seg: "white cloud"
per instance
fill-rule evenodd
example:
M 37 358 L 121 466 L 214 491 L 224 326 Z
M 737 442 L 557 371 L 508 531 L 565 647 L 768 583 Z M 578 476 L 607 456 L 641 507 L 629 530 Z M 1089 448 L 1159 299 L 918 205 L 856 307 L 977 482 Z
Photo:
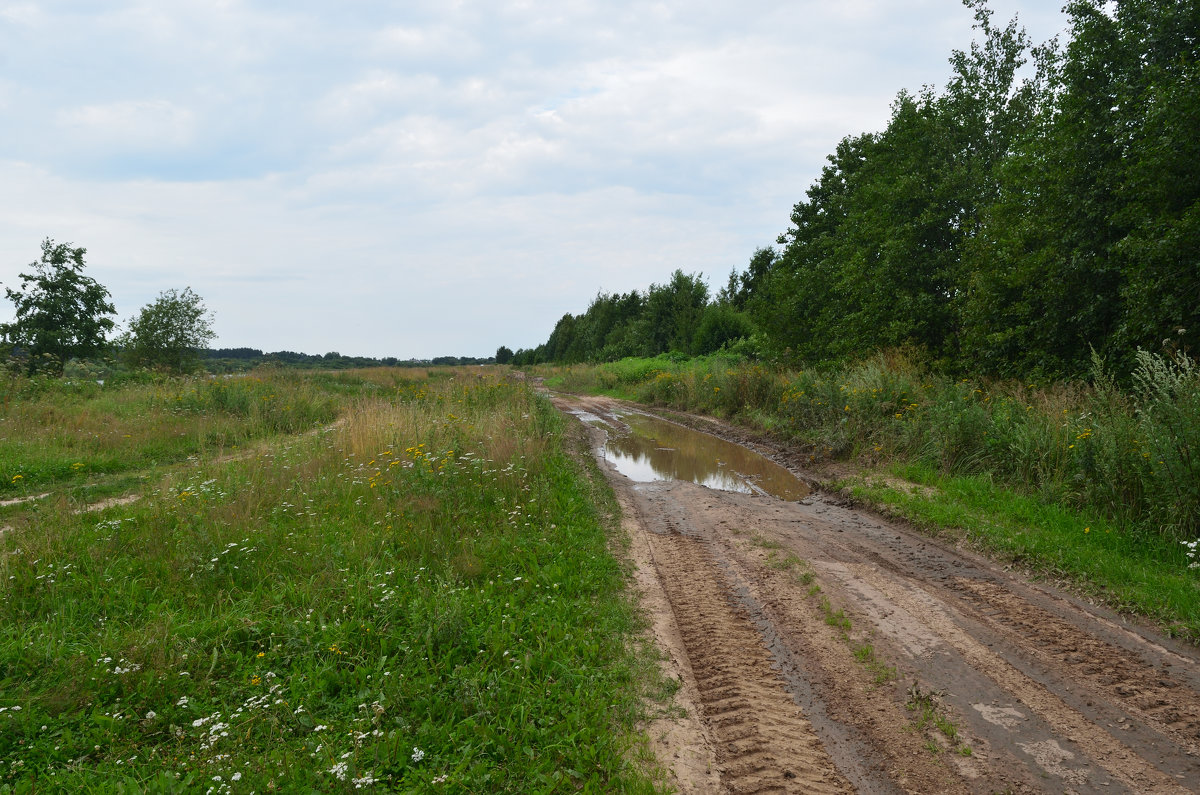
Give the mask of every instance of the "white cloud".
M 47 235 L 88 247 L 90 264 L 126 316 L 163 289 L 193 286 L 216 313 L 220 345 L 384 355 L 488 354 L 501 343 L 517 348 L 542 342 L 563 312 L 581 312 L 598 290 L 623 292 L 665 280 L 676 266 L 719 280 L 787 226 L 788 213 L 842 136 L 882 127 L 897 89 L 945 80 L 950 49 L 969 45 L 970 13 L 952 0 L 819 0 L 691 3 L 680 0 L 535 0 L 500 5 L 479 0 L 352 4 L 121 0 L 115 3 L 2 4 L 5 67 L 0 110 L 23 123 L 1 125 L 0 279 L 10 285 Z M 1000 20 L 1020 5 L 1045 15 L 1031 0 L 993 0 Z M 55 30 L 55 48 L 45 48 L 45 29 Z
M 58 115 L 59 122 L 78 142 L 93 146 L 109 147 L 126 150 L 171 149 L 186 146 L 194 140 L 196 115 L 187 108 L 182 108 L 166 100 L 131 100 L 106 104 L 82 106 L 61 111 Z

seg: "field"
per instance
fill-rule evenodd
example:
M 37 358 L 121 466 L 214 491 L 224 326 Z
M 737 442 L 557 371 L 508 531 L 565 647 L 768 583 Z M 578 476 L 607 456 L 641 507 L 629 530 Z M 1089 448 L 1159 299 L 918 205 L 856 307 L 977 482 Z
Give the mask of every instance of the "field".
M 637 731 L 648 688 L 661 687 L 650 653 L 638 640 L 639 617 L 624 591 L 628 575 L 613 551 L 611 498 L 594 482 L 595 468 L 579 461 L 560 415 L 524 385 L 479 368 L 425 372 L 381 369 L 336 375 L 259 371 L 245 378 L 170 380 L 122 385 L 14 380 L 3 393 L 0 452 L 4 505 L 0 512 L 0 792 L 426 790 L 442 792 L 655 791 L 654 772 Z

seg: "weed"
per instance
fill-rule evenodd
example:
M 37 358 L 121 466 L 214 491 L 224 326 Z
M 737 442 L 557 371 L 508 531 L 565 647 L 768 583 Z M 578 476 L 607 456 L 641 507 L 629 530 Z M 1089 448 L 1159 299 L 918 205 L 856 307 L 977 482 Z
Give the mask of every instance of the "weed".
M 923 691 L 914 680 L 907 691 L 906 708 L 914 713 L 913 728 L 921 734 L 931 727 L 937 730 L 957 753 L 963 756 L 971 756 L 971 749 L 962 742 L 957 728 L 941 708 L 937 694 Z M 943 747 L 936 739 L 929 737 L 925 746 L 935 753 L 941 753 Z
M 841 608 L 834 610 L 828 598 L 822 597 L 820 604 L 824 616 L 824 620 L 827 625 L 840 629 L 843 633 L 848 633 L 852 627 L 852 622 L 845 614 L 844 610 Z

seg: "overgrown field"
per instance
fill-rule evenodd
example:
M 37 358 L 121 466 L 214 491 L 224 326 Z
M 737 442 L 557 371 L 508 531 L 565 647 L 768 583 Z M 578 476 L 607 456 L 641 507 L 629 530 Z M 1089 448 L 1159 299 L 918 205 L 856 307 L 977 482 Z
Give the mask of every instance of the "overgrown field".
M 1136 370 L 1118 380 L 1096 361 L 1090 383 L 1039 384 L 951 379 L 934 375 L 897 352 L 835 370 L 784 371 L 717 356 L 681 361 L 666 357 L 621 360 L 612 364 L 546 369 L 550 383 L 569 390 L 598 391 L 657 405 L 727 417 L 771 433 L 808 451 L 811 462 L 834 458 L 853 462 L 863 474 L 837 484 L 931 527 L 954 528 L 1013 559 L 1054 575 L 1074 578 L 1085 587 L 1102 589 L 1107 599 L 1162 621 L 1170 631 L 1200 640 L 1200 423 L 1200 367 L 1183 353 L 1168 357 L 1138 352 Z
M 475 370 L 430 372 L 372 370 L 332 377 L 261 373 L 253 378 L 108 388 L 44 384 L 7 397 L 4 464 L 34 487 L 52 496 L 6 509 L 0 551 L 0 792 L 86 791 L 435 791 L 440 792 L 653 791 L 634 728 L 653 669 L 636 642 L 636 615 L 623 594 L 624 573 L 611 552 L 591 482 L 565 448 L 564 425 L 553 410 L 527 388 Z M 82 462 L 81 470 L 139 472 L 147 484 L 138 502 L 83 512 L 75 480 L 85 476 L 63 461 Z

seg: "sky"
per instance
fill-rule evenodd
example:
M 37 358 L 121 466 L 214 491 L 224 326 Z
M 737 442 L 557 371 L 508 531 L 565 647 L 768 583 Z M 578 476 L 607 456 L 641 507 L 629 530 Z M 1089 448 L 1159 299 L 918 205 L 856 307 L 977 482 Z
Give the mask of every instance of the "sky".
M 952 50 L 970 47 L 973 14 L 957 0 L 659 0 L 433 1 L 195 0 L 0 2 L 0 284 L 15 289 L 47 237 L 87 248 L 87 274 L 108 288 L 123 324 L 165 290 L 192 287 L 214 314 L 215 346 L 385 357 L 490 356 L 501 344 L 515 350 L 543 343 L 563 313 L 582 313 L 598 292 L 627 292 L 666 282 L 675 269 L 702 274 L 715 290 L 761 246 L 772 244 L 841 137 L 884 129 L 897 92 L 946 84 Z M 997 23 L 1017 16 L 1036 43 L 1061 32 L 1066 23 L 1057 3 L 1040 0 L 991 0 Z M 0 298 L 0 321 L 12 319 L 12 305 Z

